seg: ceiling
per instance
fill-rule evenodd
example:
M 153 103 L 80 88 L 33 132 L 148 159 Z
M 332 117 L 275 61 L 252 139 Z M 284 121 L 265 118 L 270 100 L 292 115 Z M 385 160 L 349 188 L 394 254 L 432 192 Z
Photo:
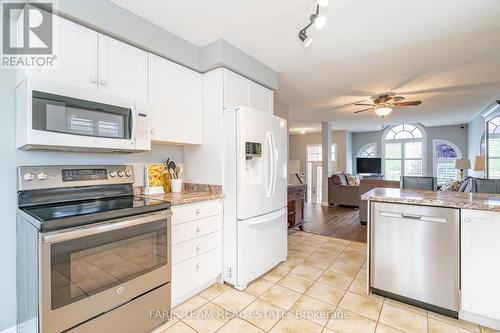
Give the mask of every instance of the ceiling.
M 393 113 L 384 119 L 385 124 L 403 122 L 419 122 L 426 126 L 466 123 L 500 96 L 500 0 L 387 0 L 383 1 L 363 0 L 332 0 L 326 13 L 327 23 L 322 31 L 310 30 L 314 41 L 309 48 L 304 49 L 297 39 L 298 31 L 307 23 L 308 17 L 314 10 L 314 0 L 255 0 L 251 1 L 225 0 L 198 1 L 192 0 L 111 0 L 117 4 L 143 17 L 200 47 L 222 38 L 280 73 L 277 97 L 290 105 L 290 126 L 292 132 L 303 128 L 318 129 L 320 121 L 331 121 L 333 128 L 360 131 L 380 129 L 381 119 L 372 112 L 353 115 L 360 108 L 352 105 L 380 92 L 393 91 L 404 96 L 408 100 L 422 100 L 421 106 L 394 109 Z

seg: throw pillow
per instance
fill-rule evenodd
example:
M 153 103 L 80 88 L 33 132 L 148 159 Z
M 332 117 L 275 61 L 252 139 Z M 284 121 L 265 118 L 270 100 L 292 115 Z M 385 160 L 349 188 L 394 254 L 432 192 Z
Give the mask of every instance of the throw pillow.
M 346 175 L 347 180 L 347 184 L 349 185 L 353 185 L 358 186 L 360 185 L 360 178 L 358 176 L 350 175 Z
M 458 192 L 462 184 L 463 180 L 448 180 L 440 189 L 440 191 L 449 191 Z

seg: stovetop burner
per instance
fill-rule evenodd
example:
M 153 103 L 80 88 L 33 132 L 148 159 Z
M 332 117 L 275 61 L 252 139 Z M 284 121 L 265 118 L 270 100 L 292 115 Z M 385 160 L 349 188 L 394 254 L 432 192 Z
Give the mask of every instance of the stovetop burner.
M 49 231 L 79 226 L 117 218 L 149 213 L 170 208 L 170 203 L 165 201 L 135 196 L 129 196 L 117 197 L 91 200 L 87 200 L 35 206 L 22 208 L 29 215 L 40 221 L 42 231 Z

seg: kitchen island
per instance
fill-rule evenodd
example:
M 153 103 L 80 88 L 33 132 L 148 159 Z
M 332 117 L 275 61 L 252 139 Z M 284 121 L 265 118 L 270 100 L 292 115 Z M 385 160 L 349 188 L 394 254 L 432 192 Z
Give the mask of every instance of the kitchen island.
M 500 247 L 500 195 L 490 194 L 447 192 L 381 188 L 376 188 L 360 196 L 368 202 L 368 291 L 374 292 L 434 311 L 497 329 L 500 329 Z

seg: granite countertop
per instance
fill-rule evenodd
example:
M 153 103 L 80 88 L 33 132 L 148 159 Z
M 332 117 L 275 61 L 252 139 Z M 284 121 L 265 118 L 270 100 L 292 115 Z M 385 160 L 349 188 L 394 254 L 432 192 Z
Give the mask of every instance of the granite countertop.
M 144 197 L 152 198 L 167 201 L 169 201 L 171 204 L 173 206 L 192 203 L 211 200 L 220 199 L 224 197 L 223 193 L 204 192 L 189 192 L 173 193 L 169 193 L 150 195 L 143 194 Z
M 389 188 L 375 188 L 366 193 L 361 196 L 361 200 L 367 200 L 383 202 L 421 205 L 446 207 L 500 212 L 500 194 L 470 193 L 456 192 L 430 191 L 405 189 Z
M 200 184 L 184 183 L 183 186 L 183 191 L 179 193 L 172 193 L 172 192 L 160 194 L 153 194 L 149 195 L 140 193 L 141 196 L 151 198 L 162 200 L 170 202 L 172 206 L 174 206 L 204 201 L 220 199 L 224 198 L 222 191 L 222 187 L 219 185 L 210 185 Z

